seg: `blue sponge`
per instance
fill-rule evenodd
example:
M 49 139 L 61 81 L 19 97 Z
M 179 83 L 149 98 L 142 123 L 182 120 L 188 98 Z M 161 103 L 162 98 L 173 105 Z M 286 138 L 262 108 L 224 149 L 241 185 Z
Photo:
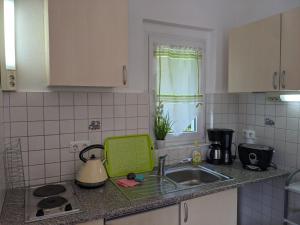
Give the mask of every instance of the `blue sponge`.
M 140 174 L 139 174 L 135 176 L 135 181 L 138 182 L 143 182 L 144 180 L 144 175 Z

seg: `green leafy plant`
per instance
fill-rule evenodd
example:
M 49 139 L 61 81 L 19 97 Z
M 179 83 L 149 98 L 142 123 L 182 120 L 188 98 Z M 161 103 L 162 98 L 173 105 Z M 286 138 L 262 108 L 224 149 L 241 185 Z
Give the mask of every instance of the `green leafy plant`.
M 154 123 L 154 133 L 157 141 L 158 140 L 165 140 L 166 135 L 172 130 L 173 122 L 169 117 L 169 115 L 168 114 L 164 115 L 162 102 L 159 102 L 157 107 L 156 107 Z

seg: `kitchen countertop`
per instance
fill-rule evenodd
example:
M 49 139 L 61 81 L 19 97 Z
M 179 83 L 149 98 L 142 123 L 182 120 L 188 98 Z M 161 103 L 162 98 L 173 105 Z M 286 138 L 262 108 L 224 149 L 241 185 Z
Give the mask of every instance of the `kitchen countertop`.
M 223 182 L 209 184 L 185 190 L 173 192 L 162 196 L 148 199 L 144 199 L 133 201 L 129 201 L 111 182 L 107 182 L 104 187 L 96 189 L 82 189 L 74 185 L 74 189 L 80 202 L 81 212 L 75 214 L 29 223 L 31 225 L 56 225 L 75 224 L 99 219 L 103 219 L 107 220 L 153 209 L 180 203 L 182 201 L 214 193 L 233 188 L 235 188 L 252 183 L 264 181 L 275 178 L 283 177 L 288 175 L 288 172 L 278 169 L 276 170 L 271 167 L 268 171 L 260 172 L 251 171 L 243 169 L 241 164 L 238 162 L 231 166 L 217 166 L 204 163 L 201 165 L 234 178 L 235 179 Z M 0 219 L 0 225 L 20 225 L 25 224 L 24 219 L 24 209 L 25 189 L 19 189 L 17 190 L 11 190 L 7 192 Z

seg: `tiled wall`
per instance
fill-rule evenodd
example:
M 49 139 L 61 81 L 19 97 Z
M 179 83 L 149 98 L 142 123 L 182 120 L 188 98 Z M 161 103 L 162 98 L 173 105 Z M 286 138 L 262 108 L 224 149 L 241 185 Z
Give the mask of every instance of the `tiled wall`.
M 3 99 L 2 92 L 0 92 L 0 212 L 1 210 L 4 199 L 6 190 L 6 184 L 4 164 L 3 158 L 4 148 L 4 135 L 3 116 Z
M 300 103 L 276 103 L 267 101 L 265 94 L 241 94 L 239 97 L 239 132 L 242 132 L 242 128 L 250 128 L 256 130 L 257 142 L 275 147 L 274 162 L 281 168 L 292 171 L 300 167 L 300 150 L 298 152 L 300 140 L 299 134 Z M 275 125 L 271 126 L 265 125 L 264 120 L 268 118 L 274 121 Z M 240 141 L 244 141 L 243 140 L 240 134 Z
M 228 128 L 232 129 L 236 131 L 234 134 L 233 138 L 233 142 L 237 143 L 238 125 L 238 119 L 237 121 L 239 110 L 239 100 L 238 95 L 230 94 L 210 94 L 206 96 L 206 128 Z M 208 140 L 207 138 L 207 142 L 209 142 Z
M 142 133 L 149 133 L 149 94 L 95 93 L 88 93 L 53 92 L 49 93 L 5 93 L 3 98 L 4 102 L 4 134 L 6 144 L 18 138 L 22 141 L 22 151 L 26 182 L 27 185 L 34 185 L 60 181 L 74 178 L 75 171 L 81 163 L 78 159 L 78 153 L 70 153 L 70 141 L 79 140 L 89 140 L 93 143 L 102 143 L 106 136 Z M 299 132 L 300 104 L 275 103 L 266 101 L 266 94 L 216 94 L 206 96 L 206 127 L 220 127 L 231 128 L 235 130 L 233 142 L 238 143 L 243 142 L 242 132 L 244 128 L 255 129 L 257 137 L 257 143 L 267 144 L 275 147 L 274 161 L 281 168 L 292 170 L 300 167 L 300 157 L 298 153 L 300 138 Z M 239 225 L 245 225 L 252 224 L 271 225 L 281 224 L 283 212 L 283 186 L 284 182 L 281 178 L 272 181 L 241 187 L 239 195 Z M 173 163 L 191 155 L 194 148 L 183 147 L 174 149 L 165 149 L 156 152 L 157 156 L 168 153 L 168 163 Z M 90 121 L 101 121 L 101 130 L 88 130 Z M 266 126 L 264 122 L 265 118 L 274 120 L 275 126 Z
M 260 93 L 258 94 L 250 94 L 228 95 L 221 94 L 209 95 L 207 96 L 206 119 L 206 127 L 223 127 L 235 129 L 236 141 L 238 143 L 245 142 L 242 133 L 244 129 L 253 129 L 256 133 L 256 143 L 265 144 L 275 148 L 274 161 L 280 168 L 293 171 L 297 168 L 300 168 L 300 151 L 298 152 L 300 145 L 300 129 L 299 125 L 300 113 L 300 103 L 294 103 L 272 102 L 268 101 L 265 94 Z M 265 119 L 270 119 L 274 121 L 275 125 L 265 125 Z
M 260 94 L 249 94 L 227 95 L 221 94 L 207 95 L 206 122 L 206 127 L 223 127 L 235 129 L 235 136 L 234 140 L 238 143 L 245 142 L 242 133 L 243 129 L 251 129 L 255 130 L 258 143 L 275 147 L 275 152 L 273 160 L 279 168 L 293 171 L 300 168 L 300 130 L 299 124 L 300 114 L 300 103 L 294 103 L 271 102 L 267 100 L 266 94 L 258 93 Z M 240 188 L 239 199 L 239 225 L 281 225 L 283 217 L 284 179 L 276 179 L 269 182 L 250 185 Z M 271 126 L 264 123 L 267 118 L 273 120 L 275 124 Z
M 53 92 L 49 93 L 4 93 L 4 114 L 5 142 L 9 143 L 20 137 L 21 143 L 26 185 L 35 185 L 73 179 L 76 169 L 82 164 L 78 157 L 78 153 L 74 153 L 70 151 L 70 141 L 90 140 L 91 144 L 102 143 L 105 138 L 109 136 L 142 133 L 149 133 L 149 94 L 143 94 L 101 93 L 92 93 Z M 101 125 L 101 130 L 88 130 L 91 121 L 100 121 Z

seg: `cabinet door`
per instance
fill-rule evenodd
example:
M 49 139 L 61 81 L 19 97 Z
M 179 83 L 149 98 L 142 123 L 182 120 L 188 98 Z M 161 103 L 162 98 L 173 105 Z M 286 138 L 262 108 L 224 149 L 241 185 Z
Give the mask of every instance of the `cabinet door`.
M 254 92 L 273 91 L 279 89 L 280 57 L 280 15 L 276 15 L 269 18 L 235 29 L 229 33 L 229 68 L 228 73 L 229 81 L 228 86 L 229 92 Z M 273 82 L 273 77 L 274 79 L 274 85 Z
M 186 201 L 181 203 L 181 225 L 237 225 L 237 188 L 217 193 Z
M 98 220 L 96 221 L 92 221 L 84 223 L 76 224 L 79 225 L 104 225 L 104 221 L 102 220 Z
M 114 87 L 124 85 L 123 78 L 124 74 L 122 69 L 127 65 L 128 55 L 128 0 L 50 0 L 45 3 L 47 16 L 45 21 L 48 25 L 46 32 L 47 43 L 49 54 L 49 85 L 72 86 L 91 86 Z
M 297 8 L 282 14 L 282 61 L 281 88 L 288 90 L 300 90 L 300 65 L 299 61 L 300 57 L 300 27 L 299 23 L 300 19 L 300 8 Z
M 105 223 L 107 225 L 179 225 L 179 205 L 174 205 L 176 206 L 167 207 L 156 210 L 151 211 L 134 215 L 125 217 L 118 219 L 112 220 Z

